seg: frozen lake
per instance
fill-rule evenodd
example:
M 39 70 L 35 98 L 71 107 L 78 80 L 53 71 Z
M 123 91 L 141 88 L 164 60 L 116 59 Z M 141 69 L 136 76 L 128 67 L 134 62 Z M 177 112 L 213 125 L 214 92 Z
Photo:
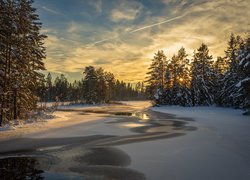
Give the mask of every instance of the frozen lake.
M 128 102 L 130 103 L 87 107 L 75 106 L 69 106 L 61 107 L 59 111 L 55 113 L 58 118 L 35 126 L 26 126 L 11 132 L 0 132 L 7 137 L 2 138 L 0 144 L 0 173 L 4 180 L 13 178 L 20 179 L 30 178 L 61 179 L 158 179 L 243 179 L 250 179 L 250 121 L 249 117 L 243 116 L 237 111 L 222 108 L 199 108 L 162 107 L 150 108 L 149 102 Z

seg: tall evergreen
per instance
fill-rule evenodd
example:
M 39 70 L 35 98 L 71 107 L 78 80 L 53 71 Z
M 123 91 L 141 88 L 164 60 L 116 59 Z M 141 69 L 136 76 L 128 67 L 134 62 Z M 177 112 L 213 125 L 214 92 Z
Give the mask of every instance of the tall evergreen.
M 217 57 L 217 58 L 213 65 L 214 76 L 213 79 L 213 88 L 212 93 L 213 93 L 215 97 L 214 98 L 214 102 L 218 105 L 222 105 L 222 104 L 223 98 L 222 100 L 220 95 L 221 93 L 221 87 L 223 87 L 224 83 L 224 74 L 228 67 L 228 65 L 226 61 L 226 58 L 221 57 Z
M 246 40 L 245 46 L 241 47 L 238 58 L 239 60 L 239 66 L 240 70 L 238 74 L 239 74 L 239 80 L 236 86 L 237 92 L 236 90 L 237 96 L 237 98 L 241 100 L 239 107 L 250 110 L 250 37 L 248 34 L 248 38 Z
M 55 99 L 56 101 L 60 101 L 65 102 L 63 101 L 68 101 L 69 98 L 67 97 L 69 96 L 68 92 L 69 84 L 67 79 L 62 73 L 58 78 L 57 76 L 54 83 L 55 89 Z
M 240 102 L 237 96 L 235 96 L 237 89 L 236 84 L 238 83 L 239 79 L 238 72 L 239 74 L 239 64 L 238 55 L 240 48 L 242 45 L 242 39 L 238 36 L 233 35 L 235 34 L 231 34 L 230 38 L 228 42 L 227 50 L 225 51 L 226 57 L 225 57 L 227 61 L 228 65 L 228 69 L 225 73 L 223 80 L 223 84 L 220 96 L 220 98 L 222 101 L 222 105 L 225 106 L 232 106 L 236 107 L 239 106 Z
M 178 54 L 173 56 L 168 66 L 169 67 L 168 69 L 171 73 L 171 95 L 172 103 L 174 104 L 181 105 L 185 106 L 186 105 L 190 106 L 191 104 L 190 92 L 188 88 L 190 83 L 189 80 L 189 72 L 188 68 L 189 64 L 189 61 L 187 57 L 188 56 L 186 53 L 185 48 L 182 47 L 178 52 Z
M 112 98 L 113 100 L 114 94 L 115 79 L 114 74 L 110 73 L 111 72 L 106 72 L 105 75 L 105 79 L 107 86 L 107 88 L 106 95 L 107 93 L 106 98 L 106 102 L 109 102 Z
M 96 92 L 97 97 L 97 101 L 100 102 L 105 102 L 106 98 L 107 90 L 107 84 L 105 78 L 105 72 L 103 68 L 99 68 L 95 70 L 96 74 L 97 78 L 96 76 L 97 81 L 96 88 L 97 94 Z
M 52 77 L 50 73 L 49 72 L 46 78 L 46 100 L 48 101 L 52 101 L 52 92 L 53 94 L 52 89 L 53 91 L 52 86 L 53 86 L 52 83 Z
M 149 75 L 147 81 L 148 85 L 147 89 L 148 89 L 150 96 L 151 94 L 150 99 L 155 100 L 156 103 L 162 103 L 165 93 L 165 87 L 167 64 L 167 59 L 163 51 L 158 51 L 155 55 L 152 60 L 152 62 L 149 68 L 149 72 L 147 74 Z
M 213 56 L 209 55 L 209 51 L 207 45 L 203 44 L 196 50 L 198 51 L 194 53 L 194 57 L 191 68 L 191 83 L 192 103 L 194 105 L 211 105 L 213 102 L 214 97 L 212 93 L 213 82 L 212 78 L 214 77 L 212 69 L 212 57 Z
M 85 66 L 84 72 L 85 78 L 84 76 L 85 90 L 85 99 L 87 103 L 94 103 L 98 102 L 97 85 L 98 87 L 98 77 L 95 68 L 92 66 L 87 66 L 86 68 Z
M 45 49 L 43 45 L 44 35 L 40 34 L 41 24 L 35 10 L 32 6 L 33 1 L 27 0 L 18 0 L 14 1 L 10 0 L 0 0 L 0 44 L 1 46 L 0 51 L 1 65 L 0 63 L 1 77 L 1 90 L 0 95 L 1 97 L 0 125 L 3 120 L 6 121 L 13 119 L 21 118 L 25 116 L 27 111 L 33 110 L 37 104 L 36 88 L 43 82 L 43 75 L 39 71 L 44 69 L 43 59 L 45 58 Z

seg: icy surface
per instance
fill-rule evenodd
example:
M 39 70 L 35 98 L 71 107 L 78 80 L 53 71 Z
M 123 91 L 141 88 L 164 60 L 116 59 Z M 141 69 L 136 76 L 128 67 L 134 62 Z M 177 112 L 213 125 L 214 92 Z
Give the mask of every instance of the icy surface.
M 189 132 L 182 136 L 132 143 L 126 143 L 122 145 L 113 145 L 108 141 L 102 142 L 108 146 L 112 146 L 126 153 L 132 159 L 129 168 L 136 170 L 144 174 L 147 179 L 167 179 L 180 180 L 185 179 L 200 180 L 223 179 L 232 180 L 237 179 L 246 180 L 250 180 L 250 116 L 242 116 L 242 111 L 229 108 L 207 107 L 193 107 L 163 106 L 161 107 L 152 107 L 151 110 L 161 112 L 166 114 L 166 120 L 170 118 L 169 114 L 176 115 L 180 120 L 182 117 L 191 118 L 195 121 L 188 121 L 188 126 L 197 127 L 197 130 Z M 53 113 L 54 118 L 39 122 L 15 126 L 15 128 L 7 127 L 0 132 L 0 140 L 4 140 L 17 137 L 32 138 L 31 142 L 24 139 L 22 140 L 14 140 L 15 144 L 5 144 L 11 148 L 17 148 L 25 143 L 29 146 L 37 137 L 40 144 L 48 144 L 53 143 L 53 138 L 59 138 L 60 141 L 70 141 L 69 137 L 74 139 L 75 137 L 84 138 L 93 135 L 110 135 L 121 136 L 122 139 L 115 138 L 112 142 L 126 139 L 126 137 L 133 138 L 138 138 L 137 133 L 129 131 L 129 128 L 134 127 L 140 128 L 141 124 L 124 121 L 124 123 L 117 124 L 108 124 L 116 119 L 101 112 L 119 112 L 142 111 L 150 106 L 150 102 L 136 102 L 130 101 L 123 104 L 112 105 L 84 106 L 67 106 L 62 109 Z M 94 111 L 99 113 L 82 113 L 86 111 L 90 112 Z M 63 111 L 68 109 L 72 111 Z
M 191 132 L 184 136 L 162 140 L 120 146 L 120 148 L 127 152 L 133 160 L 131 167 L 145 173 L 148 179 L 174 179 L 181 180 L 190 179 L 194 180 L 205 179 L 209 180 L 214 179 L 218 180 L 222 179 L 233 180 L 237 179 L 246 180 L 250 179 L 250 117 L 244 116 L 242 115 L 242 111 L 228 108 L 208 107 L 192 107 L 192 108 L 173 106 L 165 106 L 161 107 L 153 107 L 152 110 L 169 114 L 174 114 L 178 117 L 186 117 L 193 118 L 195 121 L 190 124 L 199 128 L 197 129 L 199 130 Z

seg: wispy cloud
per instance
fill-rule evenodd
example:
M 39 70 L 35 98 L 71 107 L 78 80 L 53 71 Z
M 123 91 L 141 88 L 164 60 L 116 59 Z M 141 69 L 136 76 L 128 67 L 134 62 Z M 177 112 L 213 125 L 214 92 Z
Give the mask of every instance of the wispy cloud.
M 61 13 L 52 9 L 45 6 L 41 7 L 46 11 L 53 14 L 60 15 L 61 15 Z
M 144 30 L 150 28 L 164 24 L 184 17 L 186 15 L 183 15 L 179 16 L 169 19 L 156 23 L 142 27 L 132 30 L 130 30 L 126 32 L 124 32 L 124 33 L 114 37 L 108 38 L 98 41 L 88 44 L 83 47 L 87 48 L 85 47 L 91 47 L 102 43 L 116 39 L 118 39 L 120 37 L 126 35 L 124 34 L 129 34 L 136 33 L 136 32 Z
M 87 2 L 89 3 L 89 5 L 95 8 L 95 9 L 97 13 L 101 13 L 102 11 L 102 0 L 91 0 Z
M 227 40 L 231 32 L 241 35 L 250 30 L 248 17 L 250 17 L 250 3 L 245 0 L 161 0 L 154 1 L 133 0 L 112 0 L 102 1 L 102 6 L 93 2 L 99 2 L 99 0 L 77 1 L 73 4 L 69 1 L 65 1 L 65 5 L 56 5 L 60 1 L 40 0 L 44 3 L 36 8 L 40 8 L 44 6 L 42 13 L 46 14 L 57 15 L 58 17 L 52 19 L 44 20 L 49 16 L 40 16 L 45 27 L 43 33 L 50 35 L 46 41 L 47 53 L 46 65 L 48 70 L 54 72 L 61 72 L 70 74 L 72 79 L 81 79 L 80 72 L 84 66 L 92 65 L 97 66 L 101 66 L 107 70 L 114 72 L 117 78 L 127 81 L 134 82 L 143 79 L 148 67 L 155 52 L 161 49 L 170 57 L 184 46 L 191 58 L 194 50 L 198 48 L 202 42 L 206 43 L 209 47 L 210 52 L 216 59 L 216 56 L 223 56 Z M 66 12 L 68 19 L 60 18 L 62 12 Z M 94 3 L 92 8 L 88 3 L 90 1 Z M 80 12 L 85 12 L 84 15 L 79 16 Z M 125 10 L 134 9 L 130 13 Z M 122 12 L 116 16 L 115 15 L 117 11 Z M 66 11 L 70 8 L 73 11 Z M 70 3 L 71 8 L 67 7 Z M 101 16 L 98 14 L 101 10 Z M 55 10 L 51 7 L 56 7 Z
M 135 20 L 141 12 L 143 9 L 143 5 L 140 3 L 136 1 L 117 1 L 119 2 L 118 7 L 115 8 L 111 11 L 110 18 L 112 21 L 117 22 L 124 21 L 124 20 L 128 21 Z
M 71 18 L 69 18 L 64 14 L 58 11 L 47 7 L 48 6 L 43 6 L 42 9 L 51 14 L 59 16 L 64 18 L 68 20 Z

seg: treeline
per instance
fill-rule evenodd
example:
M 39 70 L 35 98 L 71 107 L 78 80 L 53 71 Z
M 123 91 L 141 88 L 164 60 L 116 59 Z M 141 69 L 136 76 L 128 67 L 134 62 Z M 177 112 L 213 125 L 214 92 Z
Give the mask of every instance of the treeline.
M 0 127 L 2 122 L 25 117 L 29 111 L 35 109 L 37 104 L 36 88 L 40 85 L 43 80 L 43 74 L 40 73 L 40 70 L 45 70 L 43 60 L 45 57 L 45 49 L 43 45 L 43 40 L 47 37 L 41 34 L 40 35 L 41 24 L 35 9 L 31 6 L 33 1 L 27 0 L 0 0 Z
M 70 101 L 74 103 L 86 103 L 90 104 L 103 103 L 107 103 L 111 101 L 132 100 L 142 100 L 146 98 L 145 92 L 145 88 L 143 83 L 139 82 L 134 86 L 130 83 L 126 83 L 115 78 L 114 74 L 106 71 L 102 68 L 96 68 L 92 66 L 88 66 L 84 68 L 83 77 L 81 80 L 70 83 L 67 79 L 63 74 L 55 78 L 54 82 L 52 81 L 52 77 L 50 73 L 49 73 L 44 81 L 43 86 L 39 89 L 38 93 L 41 101 L 46 102 L 54 102 L 59 101 L 61 102 Z
M 212 55 L 210 55 L 208 47 L 206 44 L 202 44 L 194 53 L 192 58 L 189 58 L 184 48 L 181 48 L 178 53 L 173 55 L 172 58 L 167 58 L 163 51 L 158 51 L 155 55 L 149 68 L 147 83 L 147 90 L 151 99 L 157 104 L 179 105 L 186 106 L 211 105 L 216 104 L 220 106 L 248 109 L 250 108 L 250 37 L 243 39 L 242 37 L 232 34 L 227 44 L 224 57 L 217 57 L 217 59 L 213 59 Z

